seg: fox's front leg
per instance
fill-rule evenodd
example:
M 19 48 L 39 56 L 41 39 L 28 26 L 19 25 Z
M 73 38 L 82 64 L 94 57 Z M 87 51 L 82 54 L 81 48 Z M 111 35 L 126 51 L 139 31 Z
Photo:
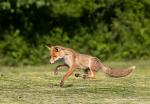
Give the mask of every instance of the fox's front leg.
M 61 88 L 64 84 L 64 82 L 71 74 L 72 76 L 72 74 L 74 70 L 73 68 L 69 68 L 67 72 L 64 76 L 60 83 Z
M 58 74 L 58 70 L 59 70 L 66 66 L 67 67 L 69 66 L 65 64 L 61 64 L 63 65 L 58 65 L 54 70 L 54 75 L 57 75 Z

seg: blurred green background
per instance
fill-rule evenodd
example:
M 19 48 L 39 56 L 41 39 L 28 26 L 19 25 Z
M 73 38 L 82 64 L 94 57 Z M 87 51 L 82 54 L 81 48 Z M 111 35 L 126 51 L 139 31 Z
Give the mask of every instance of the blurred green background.
M 72 48 L 79 52 L 93 55 L 98 57 L 103 60 L 146 60 L 150 58 L 150 0 L 0 0 L 0 65 L 32 65 L 43 64 L 48 63 L 49 55 L 49 51 L 45 48 L 45 44 L 57 45 L 57 44 Z

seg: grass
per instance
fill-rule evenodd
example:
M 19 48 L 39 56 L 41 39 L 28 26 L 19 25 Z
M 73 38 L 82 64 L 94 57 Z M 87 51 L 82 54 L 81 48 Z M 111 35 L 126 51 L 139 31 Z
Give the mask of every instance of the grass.
M 130 65 L 135 64 L 137 68 L 136 68 L 132 74 L 126 77 L 122 78 L 111 78 L 106 76 L 102 73 L 97 73 L 96 79 L 92 80 L 86 80 L 79 78 L 75 78 L 74 75 L 69 78 L 65 83 L 65 86 L 62 88 L 59 87 L 59 84 L 60 80 L 65 73 L 66 69 L 63 70 L 59 72 L 59 75 L 55 76 L 53 74 L 53 70 L 56 65 L 38 66 L 28 66 L 12 67 L 2 66 L 0 69 L 0 104 L 150 104 L 150 61 L 133 61 L 131 62 L 107 62 L 107 65 L 108 64 L 115 67 L 124 67 Z

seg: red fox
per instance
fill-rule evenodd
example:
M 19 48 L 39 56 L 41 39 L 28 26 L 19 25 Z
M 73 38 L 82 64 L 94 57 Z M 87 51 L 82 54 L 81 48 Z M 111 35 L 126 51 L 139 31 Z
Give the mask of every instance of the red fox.
M 84 73 L 83 75 L 82 75 L 78 73 L 75 74 L 76 77 L 81 77 L 85 79 L 88 78 L 95 78 L 95 76 L 96 72 L 100 70 L 106 74 L 111 77 L 122 77 L 126 76 L 131 73 L 134 68 L 135 70 L 135 66 L 127 67 L 129 68 L 119 69 L 112 69 L 112 68 L 108 66 L 103 64 L 97 57 L 94 57 L 89 55 L 81 54 L 77 52 L 76 52 L 72 49 L 57 45 L 55 46 L 47 46 L 47 47 L 50 51 L 50 64 L 56 63 L 54 62 L 61 59 L 65 60 L 63 65 L 58 65 L 54 71 L 55 76 L 57 73 L 58 75 L 58 70 L 65 66 L 68 67 L 68 70 L 62 79 L 60 83 L 61 88 L 64 84 L 64 81 L 71 75 L 72 75 L 75 69 L 80 68 L 78 69 L 83 69 Z

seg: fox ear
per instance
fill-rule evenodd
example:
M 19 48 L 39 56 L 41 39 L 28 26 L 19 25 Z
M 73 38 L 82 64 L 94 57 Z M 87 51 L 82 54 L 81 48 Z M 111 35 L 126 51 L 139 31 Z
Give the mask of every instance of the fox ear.
M 44 46 L 50 50 L 52 48 L 50 46 L 46 45 L 47 46 Z

